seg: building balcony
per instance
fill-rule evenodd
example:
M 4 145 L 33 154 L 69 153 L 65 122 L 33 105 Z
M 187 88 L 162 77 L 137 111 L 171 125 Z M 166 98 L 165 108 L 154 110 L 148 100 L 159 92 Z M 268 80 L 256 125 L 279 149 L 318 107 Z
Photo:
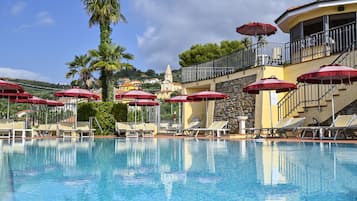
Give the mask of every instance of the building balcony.
M 185 83 L 200 81 L 214 78 L 251 68 L 261 66 L 280 66 L 300 63 L 329 56 L 343 52 L 354 43 L 357 37 L 356 34 L 356 22 L 353 22 L 324 31 L 312 34 L 301 39 L 285 43 L 277 43 L 263 42 L 255 44 L 247 48 L 238 51 L 226 56 L 207 62 L 188 67 L 182 67 L 182 82 Z

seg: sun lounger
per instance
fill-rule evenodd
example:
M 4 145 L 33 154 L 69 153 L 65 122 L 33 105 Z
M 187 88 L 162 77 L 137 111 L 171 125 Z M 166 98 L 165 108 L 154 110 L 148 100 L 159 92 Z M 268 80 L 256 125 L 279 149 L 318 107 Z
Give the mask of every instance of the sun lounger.
M 63 123 L 59 123 L 59 129 L 58 127 L 59 132 L 59 136 L 61 136 L 65 138 L 66 137 L 76 137 L 77 129 L 76 130 L 73 126 L 73 123 L 61 122 Z
M 277 122 L 277 124 L 272 127 L 274 128 L 245 128 L 247 134 L 251 133 L 252 131 L 252 133 L 258 135 L 256 136 L 260 136 L 261 133 L 265 131 L 266 132 L 269 134 L 273 134 L 277 129 L 280 129 L 284 127 L 291 119 L 292 118 L 284 118 L 286 119 L 281 119 L 281 120 Z
M 156 128 L 155 124 L 151 123 L 145 123 L 144 126 L 144 128 L 141 133 L 142 135 L 142 137 L 154 137 L 155 129 Z
M 192 133 L 192 129 L 199 128 L 201 124 L 200 121 L 195 121 L 197 120 L 190 122 L 188 126 L 186 126 L 188 127 L 182 130 L 182 131 L 184 135 L 191 135 Z
M 14 121 L 12 120 L 5 119 L 1 119 L 0 122 L 0 139 L 1 137 L 6 138 L 10 138 L 12 134 L 14 127 Z
M 139 130 L 133 128 L 133 126 L 131 124 L 123 122 L 116 122 L 115 127 L 116 132 L 120 135 L 122 133 L 124 133 L 126 137 L 139 137 Z
M 297 128 L 303 130 L 301 138 L 304 139 L 307 132 L 311 132 L 312 134 L 312 139 L 316 139 L 315 138 L 319 133 L 319 138 L 322 139 L 332 139 L 336 140 L 339 134 L 347 129 L 354 118 L 356 118 L 355 115 L 338 115 L 333 123 L 329 126 L 321 126 L 301 127 Z M 327 130 L 328 134 L 328 137 L 324 136 Z
M 90 122 L 88 121 L 78 121 L 77 124 L 77 128 L 76 133 L 77 131 L 80 135 L 80 137 L 93 137 L 94 135 L 95 129 L 91 128 Z
M 276 133 L 277 133 L 280 138 L 283 135 L 281 134 L 285 134 L 287 138 L 287 132 L 291 132 L 295 133 L 298 129 L 300 127 L 303 125 L 306 118 L 304 117 L 299 117 L 297 118 L 291 118 L 283 125 L 279 128 L 273 128 L 273 134 Z
M 39 125 L 37 126 L 39 127 L 34 127 L 33 130 L 35 132 L 40 136 L 50 135 L 51 137 L 53 134 L 57 135 L 58 125 L 56 124 L 41 124 Z
M 14 124 L 13 136 L 11 137 L 15 138 L 17 133 L 20 133 L 21 134 L 21 138 L 25 138 L 26 137 L 26 133 L 29 132 L 31 137 L 33 138 L 34 135 L 33 130 L 33 129 L 26 128 L 25 121 L 15 121 Z
M 225 127 L 227 127 L 228 121 L 214 121 L 209 127 L 205 128 L 194 128 L 190 130 L 195 133 L 195 137 L 197 137 L 200 131 L 201 132 L 208 132 L 212 134 L 213 137 L 216 131 L 217 137 L 220 137 L 220 133 L 222 132 L 224 134 L 229 131 L 229 129 Z

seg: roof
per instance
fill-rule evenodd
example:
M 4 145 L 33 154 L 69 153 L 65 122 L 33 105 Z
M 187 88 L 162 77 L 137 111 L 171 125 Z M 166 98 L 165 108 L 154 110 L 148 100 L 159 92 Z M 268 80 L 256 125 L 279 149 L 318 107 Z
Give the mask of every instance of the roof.
M 289 22 L 293 20 L 296 16 L 307 13 L 307 12 L 322 8 L 334 6 L 350 4 L 357 3 L 357 0 L 319 0 L 313 2 L 289 8 L 281 15 L 275 20 L 275 22 L 283 32 L 289 32 L 289 28 L 288 26 Z

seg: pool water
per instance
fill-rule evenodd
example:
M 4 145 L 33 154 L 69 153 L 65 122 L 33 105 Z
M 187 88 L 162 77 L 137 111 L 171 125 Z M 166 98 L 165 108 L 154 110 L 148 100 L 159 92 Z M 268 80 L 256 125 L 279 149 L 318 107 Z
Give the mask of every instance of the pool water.
M 250 201 L 294 201 L 302 200 L 306 201 L 339 200 L 344 201 L 357 200 L 357 145 L 322 143 L 295 143 L 251 141 L 198 140 L 192 139 L 95 139 L 71 140 L 56 139 L 58 140 L 44 140 L 16 141 L 0 140 L 0 201 L 108 201 L 112 200 L 123 201 L 160 201 L 164 200 L 181 201 L 235 201 L 239 200 Z

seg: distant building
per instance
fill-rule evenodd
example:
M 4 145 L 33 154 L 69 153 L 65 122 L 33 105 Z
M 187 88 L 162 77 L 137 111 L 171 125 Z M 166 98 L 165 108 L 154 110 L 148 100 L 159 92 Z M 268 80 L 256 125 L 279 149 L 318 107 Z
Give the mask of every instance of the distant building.
M 160 83 L 160 80 L 157 78 L 150 78 L 152 79 L 147 79 L 143 81 L 143 83 L 150 84 Z
M 142 89 L 141 88 L 142 82 L 137 80 L 132 80 L 134 81 L 127 82 L 119 86 L 119 90 L 122 91 L 138 90 Z
M 161 88 L 160 92 L 157 92 L 156 94 L 159 99 L 165 99 L 170 98 L 170 96 L 173 92 L 177 91 L 181 91 L 182 87 L 180 83 L 177 83 L 173 82 L 172 70 L 169 64 L 167 67 L 165 73 L 164 79 L 161 83 Z

